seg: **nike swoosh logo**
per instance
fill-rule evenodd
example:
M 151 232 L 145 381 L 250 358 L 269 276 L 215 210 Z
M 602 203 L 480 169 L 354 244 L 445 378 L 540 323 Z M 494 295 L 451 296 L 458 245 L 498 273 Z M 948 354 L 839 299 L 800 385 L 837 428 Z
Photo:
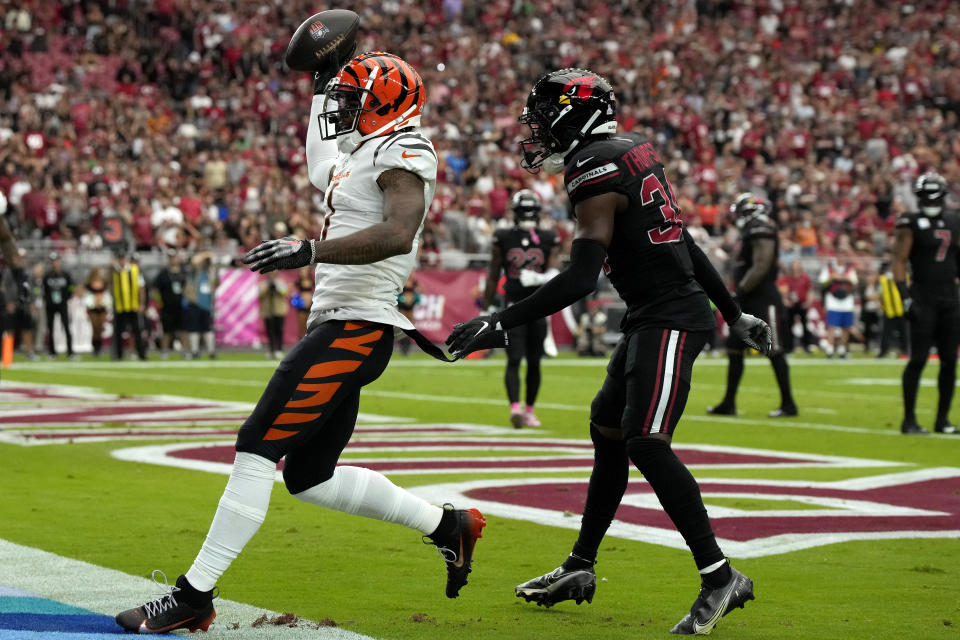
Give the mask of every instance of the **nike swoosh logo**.
M 576 163 L 576 167 L 578 167 L 578 168 L 590 160 L 591 160 L 595 157 L 591 156 L 577 161 Z
M 712 629 L 723 615 L 726 610 L 730 600 L 735 590 L 731 590 L 717 608 L 714 616 L 701 624 L 694 616 L 693 627 L 694 634 L 700 634 L 700 631 Z
M 463 540 L 461 535 L 460 542 L 460 546 L 458 556 L 456 562 L 452 563 L 455 568 L 462 568 L 464 565 Z
M 406 151 L 402 151 L 402 157 L 404 158 L 408 158 L 421 157 L 420 154 L 410 154 Z
M 485 331 L 489 324 L 488 322 L 483 322 L 483 326 L 478 330 L 474 336 L 475 338 L 479 335 L 484 331 Z

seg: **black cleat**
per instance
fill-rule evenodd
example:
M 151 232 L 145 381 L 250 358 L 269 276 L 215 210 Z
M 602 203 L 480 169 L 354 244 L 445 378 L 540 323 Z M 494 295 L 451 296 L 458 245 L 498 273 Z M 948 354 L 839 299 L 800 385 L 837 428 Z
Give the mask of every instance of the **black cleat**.
M 485 518 L 478 509 L 456 510 L 449 504 L 444 504 L 444 510 L 452 511 L 457 519 L 456 533 L 449 538 L 433 540 L 430 536 L 425 536 L 424 540 L 425 544 L 434 544 L 445 561 L 447 571 L 446 594 L 447 598 L 456 598 L 459 594 L 460 589 L 468 582 L 467 577 L 472 569 L 472 556 L 477 540 L 482 537 L 482 530 L 486 523 Z
M 706 412 L 712 415 L 722 415 L 737 416 L 735 405 L 722 402 L 719 404 L 711 407 L 707 407 Z
M 527 602 L 536 602 L 538 606 L 550 607 L 554 604 L 567 600 L 575 600 L 578 605 L 585 600 L 590 604 L 596 589 L 596 576 L 592 567 L 584 569 L 567 570 L 560 566 L 551 572 L 523 583 L 515 587 L 516 597 L 524 597 Z
M 720 619 L 735 608 L 743 608 L 746 602 L 755 599 L 753 592 L 753 581 L 735 569 L 731 567 L 731 580 L 722 587 L 715 589 L 702 585 L 700 592 L 689 612 L 669 633 L 684 635 L 708 635 Z
M 186 580 L 184 575 L 179 576 L 174 587 L 169 587 L 166 577 L 162 571 L 156 570 L 152 573 L 155 581 L 165 588 L 169 589 L 168 593 L 152 601 L 135 608 L 121 612 L 115 618 L 118 625 L 131 632 L 147 634 L 164 633 L 178 629 L 187 629 L 192 632 L 199 630 L 207 631 L 216 616 L 212 601 L 213 597 L 212 592 L 201 594 L 208 597 L 206 601 L 197 607 L 182 600 L 182 596 L 178 599 L 178 593 L 187 589 L 195 592 Z M 155 577 L 158 573 L 164 578 L 162 583 Z
M 928 435 L 930 432 L 916 423 L 915 421 L 908 421 L 904 420 L 901 425 L 901 433 L 908 435 Z
M 938 423 L 935 427 L 935 432 L 945 434 L 954 434 L 952 435 L 960 434 L 960 430 L 954 425 L 948 422 Z
M 789 405 L 791 406 L 781 407 L 768 413 L 768 416 L 772 418 L 787 417 L 794 417 L 798 415 L 798 408 L 794 405 Z

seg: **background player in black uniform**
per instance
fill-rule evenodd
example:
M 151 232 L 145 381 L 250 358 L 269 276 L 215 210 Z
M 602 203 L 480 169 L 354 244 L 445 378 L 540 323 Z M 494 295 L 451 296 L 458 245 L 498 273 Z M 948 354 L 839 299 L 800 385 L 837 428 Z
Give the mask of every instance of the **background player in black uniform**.
M 11 274 L 15 283 L 18 294 L 17 304 L 22 306 L 32 301 L 33 295 L 32 287 L 26 273 L 23 257 L 19 253 L 17 244 L 5 217 L 8 210 L 8 202 L 4 193 L 0 189 L 0 259 L 0 271 L 4 264 L 10 267 Z M 6 301 L 2 289 L 0 289 L 0 337 L 9 328 L 5 326 L 5 314 Z
M 897 220 L 892 270 L 910 325 L 910 357 L 902 377 L 904 412 L 901 431 L 906 434 L 925 434 L 930 433 L 916 422 L 915 407 L 919 380 L 932 346 L 936 346 L 940 362 L 938 379 L 939 397 L 935 427 L 936 432 L 956 434 L 959 429 L 950 423 L 948 415 L 955 387 L 960 309 L 957 288 L 960 230 L 960 220 L 955 212 L 945 209 L 947 183 L 938 173 L 925 173 L 918 178 L 915 188 L 920 211 L 903 215 Z M 906 280 L 908 260 L 912 279 L 908 288 Z
M 527 297 L 556 273 L 555 265 L 558 253 L 556 235 L 551 231 L 537 228 L 542 207 L 540 197 L 532 190 L 524 189 L 515 193 L 510 203 L 515 223 L 512 228 L 498 229 L 494 236 L 483 303 L 485 310 L 492 307 L 501 270 L 506 273 L 505 290 L 507 306 Z M 506 350 L 507 362 L 504 380 L 510 405 L 510 421 L 516 429 L 525 426 L 541 426 L 533 411 L 541 381 L 540 361 L 544 354 L 544 340 L 547 334 L 547 318 L 537 318 L 530 322 L 511 328 L 509 336 L 509 345 Z M 525 408 L 520 403 L 519 366 L 524 357 L 527 362 L 525 381 Z
M 48 353 L 52 357 L 57 357 L 54 342 L 54 320 L 59 317 L 65 335 L 68 357 L 74 358 L 68 310 L 68 301 L 74 289 L 74 283 L 69 273 L 63 270 L 59 254 L 53 253 L 50 257 L 50 266 L 43 278 L 44 307 L 46 316 Z
M 744 311 L 764 320 L 771 327 L 772 347 L 769 356 L 781 394 L 780 408 L 768 413 L 770 417 L 796 416 L 798 412 L 791 390 L 788 365 L 783 352 L 781 330 L 789 331 L 781 320 L 786 316 L 780 292 L 777 287 L 779 244 L 776 226 L 770 215 L 770 205 L 763 199 L 749 193 L 740 194 L 729 209 L 733 223 L 740 230 L 740 245 L 737 252 L 733 274 L 737 299 Z M 729 361 L 726 394 L 718 405 L 706 409 L 708 413 L 722 415 L 736 415 L 736 395 L 744 370 L 744 343 L 731 332 L 726 344 Z
M 504 344 L 511 328 L 562 309 L 595 289 L 601 267 L 629 308 L 621 325 L 624 335 L 611 356 L 604 383 L 591 406 L 590 431 L 594 446 L 594 462 L 579 537 L 567 559 L 556 570 L 517 586 L 515 594 L 548 606 L 566 599 L 591 600 L 597 584 L 593 567 L 600 543 L 627 488 L 629 460 L 641 471 L 691 550 L 703 584 L 691 610 L 671 631 L 680 634 L 709 633 L 720 617 L 753 598 L 751 580 L 731 567 L 716 542 L 696 481 L 671 448 L 671 439 L 689 394 L 693 362 L 716 325 L 707 297 L 714 301 L 733 331 L 766 353 L 770 347 L 769 329 L 763 321 L 741 312 L 715 269 L 683 227 L 677 203 L 663 166 L 650 142 L 638 133 L 616 134 L 616 101 L 610 84 L 599 76 L 583 69 L 564 69 L 547 74 L 534 85 L 520 122 L 530 126 L 532 137 L 522 142 L 525 168 L 564 171 L 566 188 L 578 225 L 567 268 L 526 299 L 497 313 L 482 316 L 457 326 L 446 341 L 455 356 Z

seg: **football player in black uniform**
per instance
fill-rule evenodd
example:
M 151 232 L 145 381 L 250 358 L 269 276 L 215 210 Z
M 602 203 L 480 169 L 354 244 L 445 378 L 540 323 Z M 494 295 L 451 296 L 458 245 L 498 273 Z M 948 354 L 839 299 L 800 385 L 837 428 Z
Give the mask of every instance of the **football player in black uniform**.
M 33 291 L 25 270 L 24 260 L 20 253 L 14 236 L 6 220 L 6 216 L 8 209 L 8 202 L 4 193 L 0 189 L 0 272 L 5 264 L 9 266 L 16 285 L 18 304 L 24 305 L 32 301 Z M 6 315 L 5 311 L 7 304 L 2 290 L 0 290 L 0 336 L 6 329 Z
M 948 185 L 940 174 L 930 172 L 920 176 L 914 184 L 920 211 L 903 215 L 897 220 L 892 270 L 909 321 L 910 341 L 910 357 L 902 377 L 904 412 L 901 430 L 905 434 L 926 434 L 930 432 L 916 422 L 915 407 L 919 380 L 932 346 L 936 347 L 940 362 L 938 379 L 939 397 L 935 429 L 939 433 L 958 434 L 958 428 L 951 424 L 948 417 L 955 385 L 960 314 L 957 286 L 960 233 L 960 219 L 957 214 L 944 208 Z M 910 266 L 911 284 L 906 283 L 908 261 Z
M 548 606 L 564 600 L 591 601 L 596 587 L 594 564 L 599 546 L 627 488 L 629 460 L 641 471 L 690 548 L 702 579 L 702 588 L 688 614 L 671 630 L 679 634 L 708 633 L 722 616 L 753 598 L 753 582 L 730 566 L 717 543 L 695 479 L 671 449 L 671 440 L 689 394 L 693 362 L 717 325 L 707 299 L 712 299 L 734 332 L 765 353 L 770 349 L 769 327 L 762 321 L 741 311 L 717 272 L 683 227 L 674 192 L 651 142 L 638 133 L 617 133 L 615 96 L 608 81 L 584 69 L 564 69 L 547 74 L 534 85 L 520 121 L 531 128 L 531 137 L 522 142 L 524 168 L 565 174 L 565 186 L 578 224 L 568 266 L 529 297 L 505 309 L 456 326 L 447 341 L 452 354 L 460 357 L 480 349 L 505 345 L 509 329 L 556 312 L 594 290 L 601 267 L 627 305 L 622 338 L 612 354 L 605 379 L 590 408 L 590 432 L 594 447 L 594 463 L 578 539 L 560 568 L 517 586 L 515 594 Z
M 556 273 L 555 264 L 559 252 L 554 232 L 537 228 L 542 207 L 540 198 L 533 190 L 523 189 L 514 194 L 510 204 L 515 223 L 512 228 L 498 229 L 494 235 L 491 257 L 483 300 L 484 308 L 491 310 L 501 271 L 506 273 L 505 289 L 506 304 L 513 304 L 527 297 Z M 510 329 L 507 363 L 504 380 L 510 405 L 510 421 L 516 429 L 525 426 L 541 426 L 533 411 L 541 381 L 540 361 L 544 354 L 544 341 L 548 331 L 547 318 L 536 318 L 530 322 Z M 523 358 L 527 360 L 525 399 L 527 406 L 521 407 L 520 400 L 519 366 Z
M 796 416 L 798 412 L 791 390 L 789 368 L 782 347 L 782 336 L 778 334 L 784 324 L 780 320 L 786 315 L 781 295 L 777 287 L 779 245 L 776 225 L 770 216 L 770 204 L 765 200 L 748 192 L 738 196 L 730 208 L 731 219 L 740 232 L 740 244 L 735 261 L 734 272 L 735 291 L 739 304 L 744 311 L 762 319 L 771 327 L 773 346 L 769 356 L 781 395 L 780 407 L 769 413 L 770 417 Z M 735 399 L 744 368 L 744 343 L 731 332 L 726 344 L 729 361 L 725 396 L 719 404 L 707 409 L 708 413 L 718 415 L 736 415 Z

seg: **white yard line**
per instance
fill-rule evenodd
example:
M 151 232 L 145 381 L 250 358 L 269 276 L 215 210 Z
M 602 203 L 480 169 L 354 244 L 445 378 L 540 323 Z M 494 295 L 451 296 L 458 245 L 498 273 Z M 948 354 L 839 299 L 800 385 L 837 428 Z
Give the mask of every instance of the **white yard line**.
M 877 429 L 798 421 L 791 419 L 755 419 L 743 417 L 699 416 L 686 412 L 682 419 L 690 421 L 765 426 L 789 429 L 808 429 L 875 436 L 903 436 L 897 429 Z M 414 393 L 371 389 L 367 388 L 363 392 L 366 396 L 451 404 L 483 405 L 504 407 L 505 401 L 501 398 L 490 398 Z M 238 386 L 264 388 L 265 382 L 209 377 L 190 381 L 195 384 L 219 386 Z M 589 412 L 588 403 L 574 405 L 570 404 L 541 402 L 536 406 L 545 409 L 580 412 L 586 416 Z M 118 379 L 128 379 L 130 374 L 120 371 L 87 369 L 77 374 L 87 377 Z M 137 373 L 137 379 L 142 380 L 184 382 L 183 376 L 161 374 Z M 46 364 L 31 363 L 37 371 L 54 371 L 63 376 L 70 368 L 57 367 Z M 932 433 L 929 437 L 960 442 L 956 436 Z M 838 396 L 853 399 L 855 394 L 832 393 Z M 876 401 L 878 397 L 862 396 Z M 100 369 L 104 369 L 109 365 L 102 365 Z
M 158 597 L 160 589 L 151 579 L 142 578 L 0 539 L 0 586 L 10 587 L 97 613 L 113 616 L 121 610 L 138 605 Z M 247 638 L 254 640 L 374 640 L 370 637 L 335 627 L 314 628 L 314 624 L 306 622 L 295 628 L 265 624 L 254 628 L 250 624 L 263 615 L 274 618 L 280 613 L 221 598 L 215 600 L 217 619 L 204 636 L 204 640 Z M 172 583 L 177 576 L 168 574 L 168 580 Z

